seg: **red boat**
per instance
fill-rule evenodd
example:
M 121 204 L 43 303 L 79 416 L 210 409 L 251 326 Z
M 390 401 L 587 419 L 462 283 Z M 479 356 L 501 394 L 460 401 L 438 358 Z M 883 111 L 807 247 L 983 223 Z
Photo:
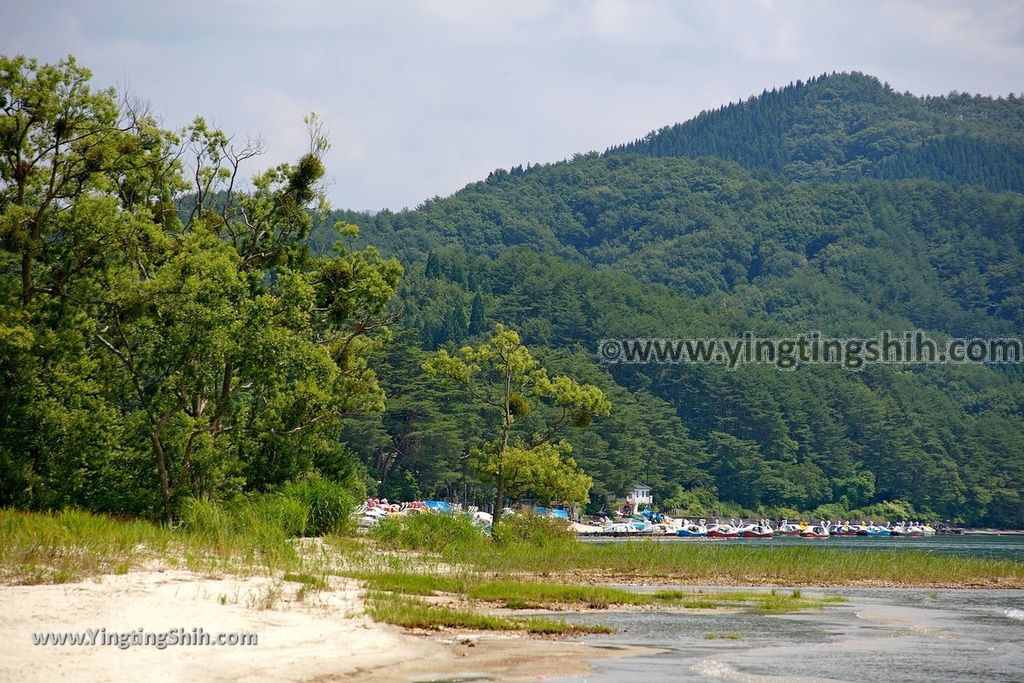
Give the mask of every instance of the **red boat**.
M 801 532 L 800 536 L 804 538 L 820 538 L 822 539 L 829 538 L 830 535 L 828 531 L 824 526 L 818 525 L 813 525 Z
M 742 538 L 773 538 L 773 532 L 771 528 L 767 526 L 758 524 L 749 524 L 741 528 L 738 535 Z
M 707 536 L 710 538 L 739 538 L 739 530 L 730 524 L 719 524 L 708 528 Z

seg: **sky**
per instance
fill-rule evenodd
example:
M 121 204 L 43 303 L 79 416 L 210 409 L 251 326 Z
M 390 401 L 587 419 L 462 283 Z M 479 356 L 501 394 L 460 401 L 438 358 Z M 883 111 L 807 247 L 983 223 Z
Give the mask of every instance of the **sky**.
M 325 121 L 332 146 L 325 159 L 331 182 L 327 191 L 335 207 L 368 210 L 410 208 L 433 196 L 446 196 L 500 168 L 555 161 L 628 141 L 711 108 L 824 72 L 857 70 L 874 75 L 900 91 L 938 95 L 955 90 L 997 96 L 1024 92 L 1024 2 L 1014 0 L 829 1 L 717 0 L 701 2 L 641 0 L 426 0 L 422 2 L 301 0 L 0 0 L 0 54 L 24 54 L 50 63 L 70 53 L 93 72 L 96 85 L 127 90 L 148 103 L 167 128 L 180 128 L 199 114 L 238 139 L 260 136 L 268 149 L 249 170 L 296 158 L 309 147 L 303 116 L 314 111 Z

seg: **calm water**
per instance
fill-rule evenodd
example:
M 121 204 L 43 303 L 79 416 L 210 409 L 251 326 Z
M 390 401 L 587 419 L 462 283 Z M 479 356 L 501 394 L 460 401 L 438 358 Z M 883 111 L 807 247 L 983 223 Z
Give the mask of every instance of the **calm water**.
M 842 595 L 850 601 L 824 610 L 780 615 L 763 615 L 747 613 L 653 612 L 615 612 L 565 615 L 567 619 L 607 624 L 621 630 L 616 635 L 587 638 L 589 643 L 610 645 L 633 644 L 664 648 L 664 654 L 594 661 L 595 673 L 563 680 L 600 682 L 643 681 L 859 681 L 889 683 L 917 681 L 986 682 L 1024 680 L 1024 591 L 991 590 L 845 589 L 815 591 L 804 589 L 806 595 Z
M 938 535 L 929 537 L 832 537 L 828 539 L 805 539 L 797 537 L 779 537 L 771 539 L 686 539 L 674 537 L 657 538 L 660 542 L 675 543 L 748 544 L 762 546 L 810 546 L 827 548 L 905 550 L 999 559 L 1011 559 L 1024 562 L 1024 535 L 980 536 L 956 536 Z M 589 542 L 635 542 L 635 539 L 589 539 Z
M 841 595 L 849 601 L 823 609 L 782 615 L 688 611 L 668 612 L 612 612 L 564 615 L 569 620 L 607 624 L 619 630 L 615 635 L 587 637 L 588 642 L 613 646 L 628 644 L 663 648 L 665 653 L 650 656 L 597 660 L 594 674 L 564 680 L 604 683 L 627 681 L 857 681 L 884 683 L 931 681 L 962 683 L 978 681 L 1024 682 L 1024 590 L 803 589 L 804 595 Z M 847 549 L 894 549 L 1024 561 L 1024 536 L 940 536 L 924 538 L 834 538 L 822 541 L 784 537 L 767 541 L 695 541 L 717 543 L 758 543 L 771 546 L 810 544 Z

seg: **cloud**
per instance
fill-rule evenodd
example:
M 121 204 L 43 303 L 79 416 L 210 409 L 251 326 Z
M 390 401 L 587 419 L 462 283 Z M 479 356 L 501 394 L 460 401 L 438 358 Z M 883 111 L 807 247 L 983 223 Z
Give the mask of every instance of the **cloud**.
M 759 0 L 680 3 L 668 0 L 568 0 L 372 2 L 237 0 L 141 3 L 136 0 L 60 0 L 32 3 L 3 0 L 6 23 L 0 28 L 0 51 L 25 53 L 52 62 L 70 51 L 94 71 L 98 85 L 127 85 L 165 115 L 167 125 L 181 126 L 199 113 L 234 134 L 260 134 L 268 145 L 267 164 L 295 156 L 305 147 L 302 115 L 316 109 L 330 126 L 333 145 L 327 159 L 335 204 L 355 208 L 399 208 L 452 192 L 499 167 L 555 160 L 626 141 L 699 112 L 797 79 L 834 70 L 862 70 L 916 93 L 940 94 L 953 90 L 1001 94 L 1020 90 L 1024 61 L 1024 6 L 1013 0 L 864 2 Z

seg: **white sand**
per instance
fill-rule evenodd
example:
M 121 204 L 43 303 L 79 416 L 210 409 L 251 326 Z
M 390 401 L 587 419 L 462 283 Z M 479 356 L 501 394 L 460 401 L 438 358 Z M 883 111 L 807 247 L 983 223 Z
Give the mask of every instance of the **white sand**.
M 167 570 L 104 576 L 78 583 L 31 586 L 0 586 L 0 681 L 129 681 L 155 679 L 166 681 L 412 681 L 473 672 L 486 673 L 502 680 L 528 680 L 587 671 L 584 659 L 617 655 L 578 643 L 530 639 L 492 634 L 409 634 L 397 628 L 373 623 L 363 615 L 357 584 L 336 579 L 330 590 L 298 600 L 296 594 L 301 584 L 265 578 L 206 578 L 187 571 Z M 140 629 L 154 634 L 177 628 L 185 634 L 200 626 L 208 634 L 248 632 L 258 634 L 257 646 L 169 646 L 162 650 L 150 645 L 135 645 L 123 650 L 114 645 L 32 645 L 32 632 L 78 632 L 105 628 L 108 633 Z M 282 592 L 271 609 L 261 609 L 270 590 Z
M 206 681 L 307 680 L 323 674 L 352 673 L 364 668 L 385 666 L 408 657 L 410 639 L 394 629 L 374 624 L 362 615 L 356 585 L 340 583 L 338 589 L 299 602 L 294 598 L 300 584 L 259 577 L 244 579 L 207 579 L 186 571 L 162 571 L 103 577 L 69 585 L 0 586 L 0 681 L 98 680 L 137 680 L 148 672 L 166 681 Z M 143 629 L 154 634 L 177 628 L 187 633 L 198 627 L 211 634 L 239 632 L 257 633 L 259 643 L 254 646 L 175 646 L 161 650 L 151 645 L 136 645 L 122 651 L 116 645 L 42 646 L 32 644 L 32 632 L 64 632 L 106 628 L 108 633 Z M 272 609 L 259 609 L 275 586 L 283 595 Z

